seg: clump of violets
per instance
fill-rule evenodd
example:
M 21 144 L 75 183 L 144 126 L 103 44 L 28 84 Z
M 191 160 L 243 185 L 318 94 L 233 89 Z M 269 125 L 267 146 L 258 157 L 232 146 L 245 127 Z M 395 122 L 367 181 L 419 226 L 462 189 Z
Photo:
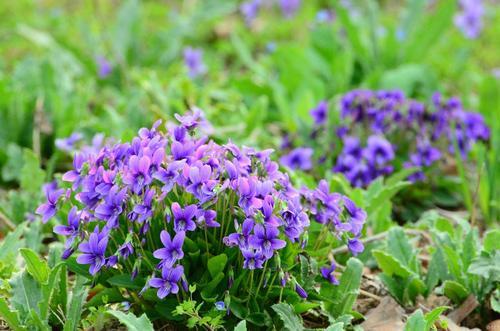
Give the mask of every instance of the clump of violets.
M 62 189 L 53 184 L 46 188 L 47 200 L 37 211 L 46 222 L 55 215 L 61 205 L 70 210 L 66 220 L 54 228 L 54 232 L 67 238 L 63 258 L 76 254 L 76 262 L 87 267 L 91 276 L 106 272 L 127 273 L 134 279 L 144 279 L 144 291 L 153 288 L 159 298 L 188 291 L 188 283 L 207 284 L 200 277 L 207 268 L 207 259 L 223 253 L 231 260 L 226 267 L 227 291 L 236 286 L 244 287 L 248 293 L 253 293 L 252 287 L 235 280 L 237 273 L 253 280 L 253 272 L 260 272 L 261 280 L 267 275 L 264 285 L 281 288 L 288 283 L 302 297 L 307 297 L 306 290 L 293 277 L 294 257 L 307 246 L 308 230 L 312 219 L 334 237 L 343 240 L 354 255 L 364 249 L 359 239 L 367 215 L 345 196 L 329 192 L 327 183 L 322 181 L 317 189 L 295 189 L 287 176 L 271 158 L 272 150 L 258 151 L 247 147 L 241 148 L 230 142 L 222 146 L 197 132 L 204 121 L 200 110 L 184 116 L 175 115 L 180 125 L 169 124 L 166 131 L 160 130 L 161 122 L 156 122 L 151 129 L 142 128 L 131 142 L 106 144 L 98 150 L 88 149 L 74 155 L 74 168 L 63 175 L 67 188 Z M 321 273 L 331 282 L 332 274 Z M 370 156 L 378 163 L 379 154 Z M 291 277 L 278 276 L 290 273 Z
M 291 168 L 307 171 L 319 164 L 330 166 L 333 172 L 344 174 L 354 187 L 365 187 L 378 177 L 388 175 L 404 167 L 419 167 L 423 170 L 410 176 L 409 180 L 418 181 L 425 179 L 424 170 L 431 167 L 444 158 L 446 154 L 454 155 L 456 146 L 464 158 L 475 142 L 489 140 L 490 131 L 481 114 L 466 111 L 458 98 L 444 99 L 438 92 L 433 96 L 430 105 L 406 97 L 402 91 L 388 91 L 354 90 L 342 96 L 339 106 L 340 123 L 332 128 L 327 118 L 334 113 L 329 112 L 327 102 L 321 101 L 310 113 L 314 123 L 310 136 L 320 143 L 318 152 L 325 150 L 324 146 L 330 146 L 332 152 L 313 156 L 308 154 L 306 163 L 304 157 L 298 158 L 298 151 L 311 149 L 303 146 L 295 148 L 289 136 L 284 137 L 287 143 L 283 145 L 290 151 L 281 158 Z
M 459 5 L 460 11 L 455 15 L 454 20 L 455 25 L 463 34 L 466 38 L 471 39 L 476 39 L 480 34 L 483 28 L 483 24 L 484 8 L 482 0 L 459 0 Z

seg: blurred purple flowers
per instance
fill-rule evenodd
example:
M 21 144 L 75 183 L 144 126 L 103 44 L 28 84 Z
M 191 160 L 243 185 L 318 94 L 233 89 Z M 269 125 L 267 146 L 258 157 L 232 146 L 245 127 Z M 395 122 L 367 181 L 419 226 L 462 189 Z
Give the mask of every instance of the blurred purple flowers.
M 483 5 L 482 0 L 459 0 L 460 12 L 455 15 L 454 20 L 455 25 L 459 28 L 466 38 L 471 39 L 476 39 L 480 34 L 483 28 L 483 21 L 484 9 Z
M 324 139 L 332 139 L 327 121 L 328 115 L 327 103 L 322 101 L 310 111 L 314 124 L 310 136 L 321 143 L 318 147 L 324 150 L 324 145 L 339 146 L 333 152 L 323 156 L 318 160 L 312 159 L 313 151 L 310 147 L 294 147 L 289 135 L 285 136 L 286 144 L 282 147 L 289 150 L 281 159 L 281 163 L 292 169 L 311 170 L 316 164 L 333 164 L 332 171 L 343 174 L 354 187 L 366 187 L 376 178 L 390 174 L 404 167 L 418 167 L 423 168 L 409 177 L 413 182 L 425 179 L 424 170 L 436 164 L 447 153 L 454 154 L 454 141 L 456 141 L 461 153 L 464 157 L 476 141 L 488 141 L 490 133 L 481 114 L 465 111 L 460 101 L 456 98 L 444 99 L 437 93 L 433 96 L 431 106 L 406 97 L 403 92 L 397 90 L 389 91 L 354 90 L 341 97 L 339 113 L 343 123 L 333 129 L 337 136 L 331 141 Z
M 203 50 L 190 47 L 186 47 L 183 52 L 184 62 L 188 70 L 189 76 L 193 78 L 199 77 L 205 73 L 207 68 L 203 62 Z

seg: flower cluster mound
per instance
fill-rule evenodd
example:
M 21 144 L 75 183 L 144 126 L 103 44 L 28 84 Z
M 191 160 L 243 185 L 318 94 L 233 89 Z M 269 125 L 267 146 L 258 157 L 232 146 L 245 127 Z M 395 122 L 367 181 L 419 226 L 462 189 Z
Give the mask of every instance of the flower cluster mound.
M 403 92 L 396 90 L 391 91 L 353 90 L 342 96 L 339 107 L 340 122 L 332 127 L 327 103 L 323 101 L 310 111 L 314 121 L 314 127 L 310 136 L 321 142 L 319 153 L 324 153 L 325 145 L 333 147 L 334 152 L 327 155 L 319 155 L 319 163 L 333 164 L 332 171 L 344 174 L 353 186 L 366 187 L 376 178 L 390 174 L 405 167 L 419 167 L 423 170 L 413 174 L 409 179 L 413 181 L 421 181 L 425 179 L 424 171 L 446 157 L 447 153 L 453 156 L 457 149 L 464 158 L 475 142 L 488 140 L 490 135 L 489 129 L 480 113 L 466 111 L 459 99 L 453 97 L 448 99 L 443 98 L 439 93 L 435 93 L 429 105 L 405 96 Z M 283 164 L 293 169 L 309 170 L 315 168 L 312 163 L 313 148 L 300 146 L 281 158 Z
M 188 291 L 188 285 L 210 282 L 202 276 L 214 270 L 208 261 L 223 254 L 227 259 L 213 277 L 220 277 L 218 284 L 219 295 L 238 286 L 237 295 L 245 296 L 255 290 L 253 272 L 259 272 L 262 286 L 290 287 L 303 297 L 308 295 L 298 282 L 292 269 L 296 266 L 297 255 L 308 247 L 310 219 L 332 236 L 346 243 L 354 255 L 364 249 L 359 237 L 367 214 L 345 196 L 330 192 L 327 183 L 322 181 L 316 189 L 294 188 L 287 175 L 279 170 L 279 164 L 271 160 L 272 150 L 257 151 L 246 147 L 240 148 L 231 142 L 220 145 L 199 134 L 199 126 L 203 120 L 199 112 L 184 116 L 175 115 L 181 125 L 167 125 L 166 133 L 161 131 L 159 121 L 150 129 L 143 128 L 131 142 L 105 146 L 96 152 L 74 154 L 73 169 L 61 176 L 70 188 L 60 189 L 53 183 L 45 187 L 48 201 L 37 209 L 45 222 L 55 215 L 68 211 L 66 224 L 56 226 L 53 231 L 67 237 L 64 259 L 76 254 L 78 264 L 86 265 L 91 275 L 107 272 L 118 274 L 129 274 L 132 279 L 144 279 L 144 289 L 154 288 L 159 298 Z M 338 282 L 332 273 L 336 266 L 325 256 L 322 262 L 325 266 L 319 274 L 332 283 Z

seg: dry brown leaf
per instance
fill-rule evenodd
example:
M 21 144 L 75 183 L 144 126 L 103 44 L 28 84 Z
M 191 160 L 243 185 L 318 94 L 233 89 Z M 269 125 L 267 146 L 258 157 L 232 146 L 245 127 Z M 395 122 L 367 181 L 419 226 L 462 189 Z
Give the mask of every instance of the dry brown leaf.
M 486 330 L 489 331 L 500 331 L 500 319 L 498 319 L 496 320 L 491 322 L 487 325 Z
M 366 331 L 400 331 L 404 329 L 405 322 L 403 322 L 404 312 L 403 310 L 395 300 L 388 296 L 385 296 L 382 300 L 378 306 L 372 310 L 366 315 L 366 319 L 360 326 Z

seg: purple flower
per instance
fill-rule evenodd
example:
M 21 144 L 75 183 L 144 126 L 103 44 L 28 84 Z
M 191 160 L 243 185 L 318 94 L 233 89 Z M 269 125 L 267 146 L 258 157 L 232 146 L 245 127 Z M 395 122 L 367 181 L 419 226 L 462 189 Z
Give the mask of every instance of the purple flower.
M 149 284 L 151 287 L 158 288 L 157 295 L 161 300 L 171 293 L 173 294 L 177 294 L 179 290 L 178 282 L 181 278 L 184 272 L 184 269 L 182 265 L 179 265 L 174 268 L 163 268 L 161 274 L 161 278 L 154 278 L 150 279 Z
M 71 152 L 75 150 L 75 144 L 83 138 L 82 134 L 80 133 L 74 132 L 76 133 L 72 133 L 69 137 L 55 140 L 55 144 L 58 149 L 67 152 Z
M 84 156 L 78 153 L 74 155 L 73 162 L 73 169 L 65 173 L 62 177 L 63 180 L 68 182 L 72 182 L 73 183 L 72 187 L 75 191 L 80 184 L 82 180 L 81 171 L 82 173 L 83 166 L 86 160 Z
M 366 220 L 367 216 L 366 212 L 362 209 L 356 206 L 353 201 L 348 198 L 344 196 L 343 198 L 344 204 L 345 209 L 350 217 L 349 222 L 351 227 L 350 232 L 356 236 L 359 235 L 362 229 L 363 225 Z
M 247 249 L 249 246 L 249 240 L 250 234 L 254 227 L 254 221 L 248 217 L 243 223 L 241 229 L 241 233 L 233 233 L 224 238 L 224 241 L 227 246 L 239 246 L 241 250 Z
M 144 186 L 151 184 L 152 179 L 149 172 L 151 164 L 151 160 L 148 156 L 144 156 L 140 157 L 134 155 L 130 157 L 129 164 L 128 172 L 124 177 L 124 183 L 128 184 L 132 189 L 135 194 L 139 194 Z
M 137 220 L 141 223 L 149 219 L 153 216 L 152 203 L 155 193 L 154 189 L 148 189 L 144 195 L 144 199 L 142 203 L 143 204 L 138 204 L 134 206 L 133 212 L 139 216 Z
M 241 4 L 240 9 L 241 14 L 244 16 L 246 24 L 251 26 L 251 24 L 257 16 L 261 5 L 261 0 L 250 0 Z
M 368 138 L 367 147 L 363 151 L 364 156 L 368 161 L 369 164 L 376 167 L 383 166 L 394 159 L 394 151 L 392 145 L 384 138 L 380 136 L 371 136 Z
M 152 176 L 159 180 L 164 184 L 162 188 L 162 192 L 166 194 L 171 191 L 176 182 L 179 175 L 179 170 L 181 170 L 185 164 L 184 160 L 180 161 L 174 161 L 168 165 L 166 169 L 165 168 L 161 168 Z
M 193 220 L 197 213 L 198 209 L 196 205 L 189 205 L 182 209 L 178 203 L 174 202 L 171 207 L 174 218 L 174 230 L 177 232 L 190 231 L 194 231 L 196 228 L 196 224 Z
M 348 248 L 354 256 L 358 255 L 359 253 L 363 252 L 364 248 L 364 246 L 362 242 L 360 241 L 358 237 L 354 237 L 356 238 L 350 239 L 348 241 Z
M 220 224 L 216 221 L 215 220 L 217 214 L 215 211 L 211 210 L 204 210 L 200 209 L 198 210 L 197 219 L 197 223 L 203 225 L 204 225 L 208 228 L 220 227 Z
M 215 308 L 220 311 L 224 311 L 226 310 L 225 303 L 222 301 L 217 301 L 219 302 L 215 302 Z
M 284 156 L 280 160 L 280 162 L 291 169 L 310 170 L 312 167 L 312 161 L 313 149 L 309 148 L 300 147 L 293 150 L 288 154 Z
M 195 78 L 205 73 L 206 71 L 206 67 L 203 62 L 202 58 L 203 54 L 201 49 L 197 49 L 190 47 L 186 47 L 183 52 L 184 56 L 184 60 L 185 64 L 188 69 L 190 78 Z
M 100 78 L 105 78 L 110 75 L 113 69 L 111 64 L 106 58 L 102 56 L 98 56 L 96 59 L 97 67 L 98 65 L 98 74 Z
M 167 231 L 163 230 L 160 235 L 161 242 L 163 243 L 164 247 L 154 251 L 153 256 L 156 258 L 161 260 L 161 262 L 158 266 L 158 268 L 163 268 L 165 267 L 170 268 L 174 265 L 176 261 L 182 259 L 184 255 L 182 248 L 184 242 L 185 236 L 185 232 L 182 231 L 175 234 L 173 240 Z
M 339 282 L 335 276 L 334 273 L 336 266 L 334 262 L 333 261 L 329 267 L 325 267 L 327 266 L 321 268 L 321 272 L 322 276 L 332 284 L 337 285 L 339 284 Z
M 127 259 L 129 255 L 133 254 L 134 253 L 134 249 L 131 243 L 132 242 L 127 241 L 127 242 L 120 246 L 118 250 L 118 253 L 125 259 Z
M 321 125 L 325 123 L 327 119 L 328 109 L 328 103 L 325 101 L 321 101 L 317 106 L 310 111 L 311 116 L 313 117 L 316 126 L 317 125 Z
M 300 6 L 301 1 L 299 0 L 280 0 L 280 6 L 283 14 L 286 18 L 290 18 L 293 17 Z
M 318 11 L 316 15 L 316 21 L 320 23 L 330 23 L 334 21 L 335 19 L 335 12 L 332 10 L 327 9 L 323 9 L 319 11 Z
M 295 292 L 301 297 L 305 299 L 307 299 L 308 295 L 304 288 L 302 288 L 296 281 L 295 284 Z
M 251 249 L 246 249 L 241 251 L 244 258 L 244 261 L 243 268 L 252 270 L 255 269 L 259 269 L 263 268 L 264 258 L 261 252 L 257 250 Z
M 118 217 L 122 214 L 123 210 L 123 205 L 127 192 L 126 188 L 121 189 L 115 184 L 110 190 L 103 203 L 100 204 L 95 210 L 95 216 L 103 220 L 107 221 L 107 226 L 111 228 L 118 226 Z
M 255 248 L 261 251 L 266 259 L 270 259 L 273 255 L 275 250 L 283 249 L 286 245 L 286 242 L 282 240 L 278 239 L 279 231 L 276 227 L 267 224 L 265 225 L 257 224 L 254 228 L 254 235 L 250 236 L 249 243 Z
M 459 0 L 459 3 L 461 10 L 454 18 L 454 22 L 456 27 L 460 29 L 466 38 L 470 39 L 474 39 L 478 37 L 480 33 L 483 28 L 482 18 L 484 14 L 484 8 L 481 0 Z
M 78 235 L 79 231 L 79 223 L 81 218 L 81 214 L 76 207 L 72 207 L 68 215 L 68 225 L 59 225 L 55 226 L 53 231 L 58 234 L 69 237 L 66 243 L 66 247 L 69 247 L 73 241 L 74 238 Z
M 53 183 L 47 184 L 44 187 L 45 195 L 46 193 L 47 202 L 39 206 L 36 210 L 36 214 L 41 215 L 42 217 L 42 222 L 45 223 L 54 216 L 57 210 L 57 203 L 60 196 L 64 193 L 64 189 L 57 189 L 57 185 L 54 181 Z
M 88 242 L 84 242 L 79 245 L 79 249 L 83 254 L 77 257 L 77 262 L 80 264 L 90 264 L 90 268 L 89 271 L 91 275 L 95 275 L 106 263 L 106 260 L 104 256 L 107 247 L 108 241 L 107 233 L 97 233 L 96 231 L 90 234 Z

